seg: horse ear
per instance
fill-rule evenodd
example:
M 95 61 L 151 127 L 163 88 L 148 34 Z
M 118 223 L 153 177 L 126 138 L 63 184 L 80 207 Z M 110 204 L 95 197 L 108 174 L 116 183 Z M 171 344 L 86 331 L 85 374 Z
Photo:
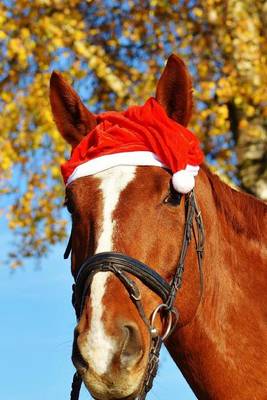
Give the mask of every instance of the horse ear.
M 182 59 L 173 54 L 168 59 L 167 63 L 158 83 L 156 91 L 156 99 L 164 108 L 168 116 L 184 126 L 187 126 L 191 118 L 193 105 L 192 92 L 192 81 L 188 71 Z
M 50 79 L 50 100 L 53 116 L 59 131 L 65 140 L 72 145 L 73 149 L 80 142 L 85 135 L 97 125 L 97 121 L 93 114 L 88 111 L 75 91 L 65 80 L 62 75 L 56 72 L 53 72 Z

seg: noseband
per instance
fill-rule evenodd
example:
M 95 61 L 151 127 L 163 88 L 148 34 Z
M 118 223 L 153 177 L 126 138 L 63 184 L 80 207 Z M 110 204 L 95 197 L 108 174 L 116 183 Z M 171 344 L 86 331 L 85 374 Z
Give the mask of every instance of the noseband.
M 185 225 L 182 246 L 176 271 L 170 283 L 163 279 L 159 274 L 149 267 L 138 260 L 123 254 L 114 252 L 107 252 L 99 253 L 87 259 L 77 273 L 73 287 L 73 294 L 72 301 L 78 321 L 81 316 L 85 300 L 90 288 L 94 275 L 98 272 L 111 272 L 122 282 L 128 292 L 131 299 L 135 305 L 142 319 L 148 328 L 150 335 L 150 348 L 148 362 L 141 391 L 137 399 L 144 400 L 152 385 L 157 372 L 159 361 L 159 355 L 162 343 L 173 332 L 178 320 L 178 313 L 174 305 L 177 293 L 181 287 L 184 268 L 185 258 L 193 232 L 196 243 L 196 248 L 200 278 L 200 300 L 203 292 L 203 283 L 202 262 L 204 250 L 204 230 L 202 218 L 196 202 L 194 191 L 192 191 L 186 196 L 185 207 Z M 146 317 L 142 303 L 141 294 L 136 283 L 128 276 L 132 274 L 162 299 L 162 303 L 158 305 L 151 315 L 150 320 Z M 76 371 L 73 378 L 71 394 L 71 400 L 78 400 L 82 379 Z M 157 314 L 160 314 L 165 321 L 165 332 L 161 335 L 154 326 L 154 322 Z M 68 244 L 66 254 L 67 257 L 71 249 Z M 196 232 L 194 225 L 194 220 L 197 230 Z

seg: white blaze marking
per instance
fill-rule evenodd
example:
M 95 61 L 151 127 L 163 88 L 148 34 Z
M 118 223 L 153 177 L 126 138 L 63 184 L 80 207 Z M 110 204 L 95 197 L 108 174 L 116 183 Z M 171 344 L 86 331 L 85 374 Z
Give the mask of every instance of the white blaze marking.
M 83 350 L 85 351 L 90 367 L 99 375 L 104 374 L 107 370 L 110 362 L 117 349 L 116 346 L 116 341 L 106 334 L 104 325 L 102 319 L 104 309 L 102 301 L 105 291 L 106 282 L 111 272 L 99 272 L 94 277 L 91 286 L 90 294 L 92 311 L 91 318 L 91 324 Z M 112 239 L 114 228 L 116 224 L 112 217 L 113 213 L 116 208 L 121 193 L 134 178 L 136 167 L 130 166 L 119 166 L 94 175 L 101 180 L 100 189 L 102 190 L 103 200 L 103 224 L 96 251 L 96 253 L 113 250 L 113 243 Z

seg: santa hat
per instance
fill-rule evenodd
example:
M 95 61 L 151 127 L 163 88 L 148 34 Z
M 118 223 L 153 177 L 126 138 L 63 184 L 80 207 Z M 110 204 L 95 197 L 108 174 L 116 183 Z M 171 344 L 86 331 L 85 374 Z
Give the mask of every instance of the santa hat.
M 106 112 L 97 116 L 98 125 L 85 136 L 79 144 L 73 149 L 70 160 L 64 163 L 61 167 L 62 174 L 66 185 L 78 178 L 94 174 L 114 166 L 123 165 L 158 166 L 170 169 L 173 173 L 172 180 L 173 186 L 179 193 L 187 193 L 194 188 L 194 178 L 197 174 L 204 157 L 198 140 L 195 135 L 186 128 L 168 117 L 164 109 L 154 98 L 150 98 L 143 106 L 133 106 L 122 112 Z

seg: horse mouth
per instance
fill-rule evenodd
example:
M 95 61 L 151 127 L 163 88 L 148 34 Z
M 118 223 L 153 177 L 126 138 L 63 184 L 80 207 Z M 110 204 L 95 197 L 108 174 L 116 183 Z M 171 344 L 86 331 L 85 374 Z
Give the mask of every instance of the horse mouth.
M 74 335 L 73 345 L 72 352 L 72 361 L 85 386 L 94 400 L 133 400 L 137 399 L 140 391 L 140 386 L 131 389 L 134 389 L 132 393 L 128 395 L 124 396 L 122 391 L 121 395 L 114 386 L 114 383 L 108 382 L 104 379 L 104 389 L 100 395 L 98 392 L 99 384 L 101 387 L 103 383 L 101 377 L 95 375 L 87 361 L 85 360 L 80 351 L 79 347 L 77 343 L 77 339 L 79 335 L 78 331 L 75 328 Z M 141 384 L 142 380 L 141 379 L 140 384 Z M 97 390 L 97 392 L 94 391 Z

